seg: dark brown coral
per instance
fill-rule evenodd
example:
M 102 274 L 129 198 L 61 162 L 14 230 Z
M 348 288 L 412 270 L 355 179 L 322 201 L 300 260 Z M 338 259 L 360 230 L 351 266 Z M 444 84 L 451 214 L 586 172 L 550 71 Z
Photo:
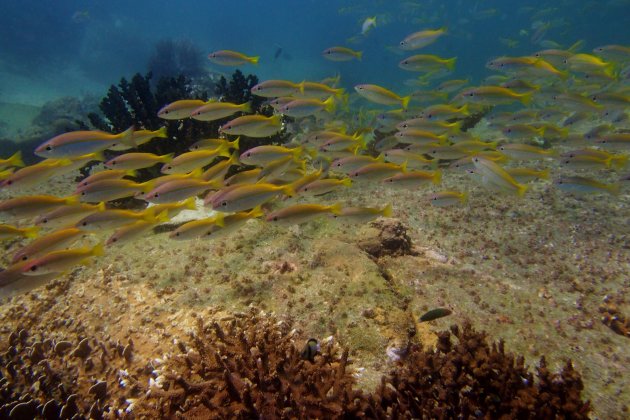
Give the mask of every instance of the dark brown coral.
M 251 315 L 221 324 L 215 322 L 207 325 L 199 319 L 196 333 L 192 337 L 191 349 L 180 344 L 181 355 L 172 360 L 169 370 L 178 371 L 179 375 L 168 375 L 165 390 L 153 387 L 147 400 L 139 404 L 135 412 L 139 415 L 150 412 L 155 405 L 154 399 L 159 399 L 159 415 L 167 417 L 177 412 L 208 418 L 333 418 L 356 410 L 354 400 L 362 398 L 362 393 L 353 390 L 354 378 L 348 370 L 348 351 L 338 353 L 332 344 L 325 345 L 312 363 L 301 357 L 289 324 L 263 315 Z
M 372 223 L 372 226 L 379 229 L 378 236 L 366 239 L 360 242 L 358 246 L 374 258 L 380 258 L 384 256 L 399 256 L 411 254 L 415 254 L 410 237 L 407 234 L 407 229 L 398 219 L 380 219 Z
M 436 350 L 427 350 L 418 345 L 411 345 L 389 375 L 383 378 L 380 386 L 372 395 L 357 390 L 347 350 L 341 350 L 331 342 L 324 344 L 309 361 L 300 354 L 306 338 L 298 338 L 291 323 L 253 311 L 249 314 L 238 314 L 230 320 L 207 323 L 198 318 L 196 331 L 190 337 L 189 343 L 177 342 L 176 354 L 157 367 L 151 363 L 133 368 L 124 354 L 133 344 L 106 343 L 90 338 L 90 353 L 72 356 L 73 347 L 88 349 L 79 336 L 62 349 L 51 339 L 19 329 L 11 333 L 0 354 L 0 417 L 99 418 L 105 413 L 129 413 L 138 418 L 173 418 L 178 415 L 187 418 L 574 418 L 586 419 L 590 407 L 580 397 L 583 386 L 580 376 L 568 362 L 559 374 L 550 373 L 543 357 L 534 375 L 526 369 L 523 358 L 505 352 L 503 343 L 489 345 L 485 335 L 474 331 L 469 325 L 440 333 Z
M 383 378 L 381 386 L 370 398 L 371 409 L 367 411 L 368 416 L 379 418 L 469 418 L 473 417 L 494 418 L 587 418 L 590 404 L 582 402 L 580 395 L 583 385 L 580 377 L 569 361 L 559 374 L 550 374 L 543 357 L 537 370 L 536 379 L 525 367 L 523 358 L 505 352 L 503 342 L 489 345 L 484 334 L 475 332 L 469 324 L 461 329 L 455 326 L 448 332 L 440 333 L 436 350 L 423 350 L 418 346 L 412 346 L 408 355 L 388 377 Z M 451 341 L 452 336 L 457 337 L 457 343 Z

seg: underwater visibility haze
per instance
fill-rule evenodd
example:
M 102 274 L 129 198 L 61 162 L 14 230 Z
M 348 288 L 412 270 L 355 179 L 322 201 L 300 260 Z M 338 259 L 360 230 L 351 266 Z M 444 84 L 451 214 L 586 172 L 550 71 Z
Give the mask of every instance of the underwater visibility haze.
M 0 18 L 0 290 L 0 418 L 456 418 L 628 418 L 630 414 L 630 302 L 630 0 L 268 1 L 96 1 L 6 0 Z

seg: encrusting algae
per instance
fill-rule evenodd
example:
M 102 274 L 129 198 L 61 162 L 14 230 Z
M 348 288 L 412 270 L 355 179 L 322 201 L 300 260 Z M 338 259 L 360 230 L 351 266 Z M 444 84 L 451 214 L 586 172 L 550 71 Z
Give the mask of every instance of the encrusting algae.
M 485 66 L 496 74 L 477 87 L 456 79 L 422 95 L 400 94 L 376 84 L 358 84 L 347 93 L 335 83 L 242 78 L 244 98 L 178 98 L 169 103 L 153 103 L 150 125 L 134 120 L 130 128 L 110 120 L 114 133 L 83 129 L 53 136 L 32 152 L 45 160 L 25 166 L 20 153 L 0 159 L 2 182 L 0 210 L 5 269 L 0 274 L 0 292 L 11 299 L 3 308 L 0 414 L 11 417 L 136 416 L 389 417 L 525 416 L 587 418 L 592 404 L 581 399 L 583 370 L 586 398 L 605 416 L 608 396 L 629 385 L 620 370 L 628 358 L 621 350 L 629 333 L 621 280 L 628 275 L 627 189 L 628 135 L 628 92 L 622 72 L 630 57 L 624 48 L 599 47 L 593 54 L 562 49 L 562 61 L 549 52 L 491 59 Z M 418 53 L 401 61 L 399 66 L 427 78 L 450 75 L 457 59 Z M 422 49 L 449 35 L 446 28 L 417 31 L 400 42 L 401 51 Z M 222 66 L 258 64 L 259 58 L 227 49 L 209 53 L 208 60 Z M 340 62 L 363 60 L 363 52 L 339 46 L 325 49 L 323 57 Z M 513 356 L 472 329 L 471 323 L 505 340 L 520 356 Z M 173 136 L 200 127 L 207 129 L 203 136 Z M 564 366 L 559 374 L 550 374 L 547 359 Z M 376 27 L 376 18 L 364 20 L 364 34 Z M 626 411 L 630 399 L 625 395 L 614 407 Z M 463 325 L 444 332 L 445 318 Z M 525 366 L 540 359 L 534 376 Z M 618 306 L 600 304 L 616 294 Z M 604 361 L 590 345 L 604 347 Z M 148 84 L 148 78 L 136 77 L 136 85 Z M 122 208 L 127 201 L 142 208 Z M 81 168 L 83 178 L 71 180 Z

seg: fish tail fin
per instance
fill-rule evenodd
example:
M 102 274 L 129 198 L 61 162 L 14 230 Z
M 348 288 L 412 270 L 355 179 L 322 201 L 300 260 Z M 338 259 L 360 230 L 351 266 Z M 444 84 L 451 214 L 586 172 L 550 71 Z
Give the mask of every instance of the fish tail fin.
M 459 108 L 459 112 L 463 114 L 464 115 L 468 115 L 470 114 L 469 109 L 469 107 L 467 103 L 466 103 Z
M 174 153 L 170 153 L 163 155 L 159 156 L 161 162 L 168 163 L 166 162 L 171 162 L 174 156 Z
M 247 113 L 251 113 L 252 111 L 252 101 L 250 101 L 240 105 L 240 110 L 243 112 Z
M 119 135 L 122 142 L 128 145 L 135 147 L 137 146 L 135 141 L 133 137 L 133 133 L 135 132 L 135 126 L 133 125 L 121 133 Z
M 363 52 L 361 51 L 357 51 L 356 54 L 357 59 L 360 61 L 362 60 Z
M 383 162 L 385 161 L 385 157 L 383 153 L 380 153 L 375 159 L 375 161 L 379 162 Z
M 613 164 L 618 168 L 623 168 L 627 165 L 628 161 L 628 155 L 612 155 L 610 159 Z
M 298 179 L 297 181 L 288 185 L 286 185 L 281 188 L 283 193 L 284 194 L 289 197 L 292 197 L 296 195 L 296 192 L 295 187 L 300 180 Z
M 523 197 L 525 193 L 528 190 L 528 186 L 526 185 L 521 184 L 517 184 L 517 194 L 519 197 Z
M 331 96 L 323 102 L 324 104 L 324 109 L 326 112 L 333 113 L 336 109 L 336 103 L 333 97 L 334 96 Z
M 196 201 L 194 196 L 186 199 L 183 203 L 183 207 L 190 210 L 196 210 Z
M 22 158 L 22 151 L 18 151 L 12 155 L 8 160 L 8 163 L 10 163 L 10 166 L 18 167 L 22 167 L 25 166 L 25 165 Z
M 543 125 L 536 130 L 538 134 L 540 137 L 544 137 L 546 129 Z
M 461 203 L 465 203 L 468 202 L 469 196 L 468 192 L 464 192 L 460 194 L 460 201 Z
M 71 195 L 73 196 L 66 197 L 65 200 L 65 204 L 70 205 L 78 204 L 79 202 L 79 197 L 76 195 Z
M 24 237 L 29 238 L 33 238 L 37 237 L 40 229 L 40 227 L 36 226 L 32 226 L 34 227 L 29 227 L 24 230 Z
M 387 205 L 383 207 L 380 211 L 382 217 L 386 217 L 387 218 L 392 217 L 393 211 L 392 205 L 393 204 L 389 203 Z
M 231 142 L 228 142 L 228 146 L 231 148 L 238 150 L 239 148 L 240 136 Z
M 408 172 L 407 166 L 408 162 L 409 161 L 404 161 L 402 165 L 400 165 L 401 172 L 404 173 Z
M 337 215 L 341 215 L 342 213 L 342 204 L 340 203 L 336 203 L 330 206 L 329 207 L 329 211 L 334 214 Z
M 548 180 L 550 176 L 550 171 L 549 169 L 545 169 L 545 170 L 540 171 L 539 175 L 538 175 L 540 179 Z
M 248 218 L 258 218 L 263 216 L 265 214 L 264 213 L 260 205 L 259 205 L 251 209 L 247 214 Z
M 260 57 L 261 56 L 255 56 L 250 58 L 250 62 L 255 65 L 258 65 Z
M 401 105 L 403 109 L 407 109 L 408 106 L 410 101 L 411 101 L 411 95 L 407 96 L 406 96 L 401 99 Z
M 136 185 L 141 189 L 142 192 L 147 193 L 154 189 L 155 184 L 155 180 L 152 179 Z
M 159 224 L 168 222 L 170 219 L 168 214 L 168 210 L 164 210 L 161 212 L 156 216 L 152 222 L 156 223 L 154 224 Z
M 163 138 L 167 138 L 168 136 L 167 131 L 167 127 L 165 126 L 161 127 L 155 132 L 155 137 Z
M 103 202 L 99 202 L 96 206 L 96 210 L 99 212 L 105 211 L 106 209 L 106 203 L 102 201 Z
M 103 242 L 99 242 L 98 244 L 93 247 L 90 253 L 94 256 L 100 256 L 104 255 L 105 250 L 104 249 L 104 244 Z
M 457 61 L 457 57 L 453 57 L 453 58 L 446 60 L 446 66 L 450 71 L 454 71 L 456 62 Z
M 303 95 L 304 94 L 304 90 L 305 82 L 304 80 L 297 85 L 299 93 Z
M 529 92 L 527 93 L 521 94 L 519 99 L 523 105 L 527 105 L 526 106 L 530 104 L 533 96 L 533 92 Z
M 338 88 L 333 90 L 334 94 L 334 96 L 341 100 L 343 100 L 343 96 L 345 92 L 345 89 L 343 88 Z
M 435 170 L 432 179 L 433 184 L 438 185 L 441 183 L 442 177 L 442 172 L 439 170 Z
M 584 44 L 584 40 L 578 40 L 567 49 L 567 51 L 574 53 L 580 49 L 583 45 Z

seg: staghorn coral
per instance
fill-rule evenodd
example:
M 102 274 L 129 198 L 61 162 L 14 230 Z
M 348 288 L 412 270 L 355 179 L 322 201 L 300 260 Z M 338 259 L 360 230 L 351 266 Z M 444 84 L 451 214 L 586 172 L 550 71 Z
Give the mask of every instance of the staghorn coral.
M 489 344 L 485 335 L 466 325 L 440 333 L 436 350 L 427 350 L 416 344 L 409 344 L 388 376 L 383 378 L 380 386 L 373 394 L 355 389 L 355 376 L 347 349 L 342 350 L 330 339 L 311 357 L 304 357 L 302 348 L 305 341 L 290 323 L 252 309 L 248 314 L 237 314 L 220 322 L 205 322 L 196 316 L 197 327 L 186 342 L 175 340 L 169 356 L 144 363 L 133 357 L 133 345 L 78 336 L 74 339 L 56 341 L 41 333 L 31 334 L 24 329 L 16 329 L 7 338 L 0 352 L 0 417 L 5 418 L 87 418 L 98 418 L 129 414 L 139 418 L 405 418 L 587 418 L 589 404 L 581 400 L 582 380 L 569 361 L 557 375 L 550 372 L 543 356 L 534 376 L 525 366 L 523 358 L 505 352 L 503 343 Z
M 541 358 L 535 377 L 525 367 L 523 358 L 506 353 L 502 342 L 489 345 L 485 334 L 476 332 L 469 324 L 460 329 L 456 326 L 451 327 L 451 332 L 440 332 L 436 350 L 424 350 L 418 345 L 411 345 L 405 357 L 391 374 L 383 379 L 380 387 L 370 398 L 370 408 L 365 411 L 369 417 L 382 418 L 468 418 L 472 417 L 495 418 L 588 418 L 589 404 L 582 401 L 580 396 L 583 386 L 580 376 L 568 361 L 560 373 L 552 374 L 547 368 L 545 358 Z M 450 340 L 453 336 L 458 340 L 455 344 Z
M 355 401 L 364 398 L 359 391 L 353 390 L 354 378 L 348 370 L 348 351 L 339 352 L 332 342 L 326 344 L 312 362 L 303 359 L 295 343 L 295 333 L 288 322 L 280 322 L 264 314 L 252 314 L 220 324 L 215 322 L 206 325 L 199 318 L 196 332 L 191 336 L 192 342 L 190 349 L 180 343 L 181 354 L 173 358 L 168 366 L 162 370 L 165 379 L 156 381 L 164 384 L 163 388 L 152 387 L 146 400 L 137 403 L 136 415 L 153 414 L 156 399 L 160 417 L 169 417 L 177 413 L 186 416 L 198 416 L 210 418 L 332 418 L 356 411 Z

